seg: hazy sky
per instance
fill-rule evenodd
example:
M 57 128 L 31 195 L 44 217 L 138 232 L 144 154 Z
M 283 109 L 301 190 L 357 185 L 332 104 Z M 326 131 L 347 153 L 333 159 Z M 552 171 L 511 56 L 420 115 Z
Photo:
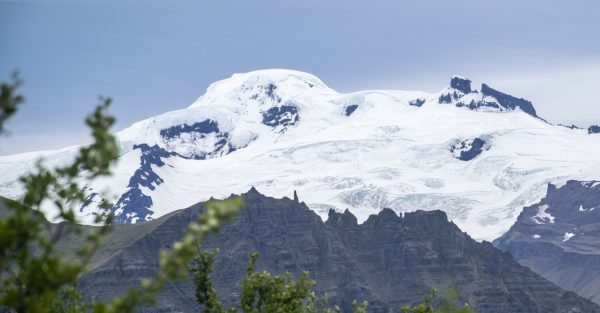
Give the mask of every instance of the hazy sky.
M 113 113 L 119 118 L 115 131 L 141 119 L 187 106 L 203 93 L 210 82 L 228 77 L 233 73 L 265 68 L 291 68 L 315 74 L 331 87 L 342 92 L 366 89 L 410 89 L 437 91 L 449 84 L 450 75 L 457 74 L 469 77 L 477 84 L 484 82 L 499 90 L 532 100 L 539 114 L 551 122 L 586 126 L 600 121 L 600 0 L 553 0 L 422 0 L 406 1 L 380 0 L 356 1 L 300 0 L 206 1 L 198 0 L 154 1 L 107 0 L 101 1 L 80 0 L 12 1 L 0 0 L 0 77 L 4 81 L 14 69 L 18 69 L 26 83 L 23 90 L 28 102 L 8 125 L 11 134 L 0 138 L 0 155 L 34 150 L 54 148 L 85 142 L 88 137 L 82 120 L 97 102 L 98 94 L 114 97 Z

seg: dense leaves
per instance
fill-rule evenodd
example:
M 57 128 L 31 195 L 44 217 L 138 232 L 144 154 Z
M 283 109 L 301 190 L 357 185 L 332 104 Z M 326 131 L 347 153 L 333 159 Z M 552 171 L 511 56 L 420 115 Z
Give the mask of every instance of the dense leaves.
M 220 301 L 210 279 L 210 274 L 214 268 L 214 259 L 218 249 L 209 252 L 199 249 L 198 254 L 191 266 L 190 270 L 193 275 L 196 291 L 196 300 L 200 304 L 203 313 L 233 313 L 239 310 L 245 313 L 341 313 L 341 309 L 337 306 L 331 307 L 328 303 L 327 297 L 317 298 L 313 289 L 316 282 L 308 278 L 308 273 L 302 274 L 298 279 L 294 279 L 289 273 L 279 276 L 274 276 L 267 272 L 259 272 L 255 270 L 256 261 L 258 257 L 257 253 L 252 254 L 241 288 L 239 303 L 237 307 L 226 309 Z M 351 312 L 362 313 L 366 312 L 367 302 L 359 304 L 355 301 Z

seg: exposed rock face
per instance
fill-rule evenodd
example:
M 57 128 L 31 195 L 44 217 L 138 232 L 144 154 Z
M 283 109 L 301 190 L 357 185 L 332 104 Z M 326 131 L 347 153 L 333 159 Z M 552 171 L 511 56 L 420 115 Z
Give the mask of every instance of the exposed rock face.
M 469 79 L 457 76 L 452 76 L 450 84 L 450 88 L 440 95 L 438 101 L 440 103 L 453 103 L 458 107 L 465 107 L 474 110 L 511 111 L 518 109 L 537 118 L 536 110 L 531 102 L 522 98 L 517 98 L 494 89 L 485 83 L 481 85 L 481 91 L 473 90 Z
M 531 102 L 522 98 L 517 98 L 507 94 L 498 91 L 492 88 L 485 84 L 482 84 L 481 91 L 484 96 L 490 96 L 496 99 L 500 106 L 508 110 L 513 110 L 519 108 L 523 111 L 533 116 L 537 116 L 536 111 Z
M 297 199 L 272 199 L 251 190 L 245 195 L 246 207 L 234 221 L 204 243 L 205 248 L 219 247 L 213 281 L 226 303 L 234 303 L 251 252 L 258 251 L 260 255 L 257 267 L 275 273 L 292 272 L 295 276 L 307 270 L 317 282 L 318 293 L 328 292 L 332 301 L 347 309 L 352 299 L 368 300 L 370 312 L 397 311 L 403 305 L 418 302 L 431 287 L 456 286 L 461 292 L 462 300 L 467 301 L 479 312 L 600 312 L 599 306 L 572 293 L 563 290 L 513 260 L 509 254 L 496 249 L 489 242 L 477 243 L 447 220 L 445 213 L 438 211 L 407 213 L 401 218 L 388 208 L 359 225 L 351 212 L 337 213 L 331 210 L 326 224 Z M 101 299 L 120 294 L 128 288 L 137 284 L 140 278 L 150 275 L 157 269 L 159 249 L 169 246 L 180 237 L 185 226 L 203 210 L 200 204 L 149 222 L 133 225 L 119 225 L 111 235 L 109 243 L 94 261 L 91 273 L 82 279 L 80 286 L 87 297 Z M 192 312 L 196 309 L 193 296 L 193 287 L 189 281 L 170 285 L 161 296 L 157 307 L 147 310 L 155 312 L 179 311 Z
M 489 147 L 486 147 L 486 141 L 480 138 L 476 138 L 463 141 L 452 146 L 450 150 L 454 154 L 457 159 L 464 161 L 469 161 L 473 159 L 482 153 L 484 149 L 489 149 Z
M 588 133 L 591 134 L 600 133 L 600 126 L 597 125 L 593 125 L 588 128 Z
M 426 102 L 426 99 L 415 99 L 410 101 L 409 100 L 409 105 L 413 106 L 420 107 Z
M 279 107 L 273 107 L 269 109 L 263 113 L 263 124 L 284 131 L 289 126 L 295 125 L 299 121 L 299 117 L 297 107 L 291 104 L 283 105 Z
M 344 113 L 346 116 L 350 116 L 358 107 L 358 105 L 356 104 L 352 104 L 345 107 Z
M 457 89 L 458 90 L 465 94 L 471 93 L 471 80 L 461 77 L 457 76 L 453 76 L 451 79 L 451 88 Z
M 516 260 L 563 288 L 574 291 L 600 304 L 600 182 L 594 181 L 587 182 L 569 181 L 559 189 L 552 185 L 548 186 L 547 196 L 535 205 L 525 208 L 512 228 L 500 238 L 494 241 L 494 245 L 503 250 L 510 252 Z
M 237 149 L 229 142 L 230 133 L 221 131 L 217 122 L 206 118 L 206 120 L 189 125 L 185 124 L 176 125 L 160 130 L 160 135 L 166 150 L 183 158 L 201 160 L 228 154 Z
M 173 154 L 155 145 L 151 146 L 145 144 L 133 146 L 141 151 L 140 166 L 135 172 L 129 180 L 128 189 L 118 200 L 112 209 L 116 216 L 115 223 L 133 223 L 149 219 L 149 215 L 153 213 L 149 208 L 153 206 L 151 197 L 144 194 L 143 189 L 148 189 L 153 190 L 165 181 L 153 171 L 152 166 L 161 167 L 165 165 L 163 159 L 170 157 Z

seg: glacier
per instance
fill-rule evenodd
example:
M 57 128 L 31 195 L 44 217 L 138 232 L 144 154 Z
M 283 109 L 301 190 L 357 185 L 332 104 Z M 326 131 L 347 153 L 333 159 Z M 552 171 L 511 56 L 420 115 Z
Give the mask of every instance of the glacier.
M 475 239 L 492 240 L 505 233 L 515 221 L 522 208 L 536 203 L 544 197 L 548 183 L 560 186 L 568 180 L 598 180 L 600 176 L 600 135 L 587 130 L 554 125 L 539 117 L 531 102 L 495 90 L 485 84 L 479 90 L 471 88 L 471 80 L 458 76 L 451 77 L 449 86 L 438 92 L 371 90 L 348 93 L 338 93 L 312 74 L 292 70 L 274 69 L 237 74 L 212 84 L 202 96 L 187 108 L 169 112 L 138 122 L 116 133 L 120 148 L 120 156 L 111 176 L 86 184 L 92 201 L 78 212 L 85 223 L 92 223 L 99 192 L 107 194 L 118 222 L 133 223 L 153 219 L 212 197 L 221 198 L 245 192 L 253 186 L 262 193 L 272 197 L 290 196 L 295 190 L 311 209 L 326 219 L 330 207 L 339 212 L 349 209 L 361 221 L 384 208 L 390 208 L 399 213 L 417 210 L 443 210 L 453 222 Z M 70 147 L 61 150 L 37 152 L 0 157 L 0 196 L 17 199 L 23 191 L 18 178 L 34 169 L 39 158 L 48 166 L 57 166 L 72 159 L 79 147 Z M 55 211 L 48 203 L 44 208 L 50 218 Z

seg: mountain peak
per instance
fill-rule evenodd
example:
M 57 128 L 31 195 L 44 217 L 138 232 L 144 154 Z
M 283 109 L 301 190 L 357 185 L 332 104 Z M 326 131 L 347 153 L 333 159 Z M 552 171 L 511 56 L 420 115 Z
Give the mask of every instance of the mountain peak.
M 533 116 L 537 117 L 535 108 L 531 102 L 522 98 L 517 98 L 507 94 L 498 91 L 490 87 L 484 83 L 481 88 L 481 91 L 484 96 L 490 96 L 496 99 L 499 104 L 506 109 L 513 110 L 519 108 L 523 111 Z
M 538 117 L 535 108 L 531 102 L 522 98 L 517 98 L 502 92 L 496 90 L 484 83 L 482 83 L 480 92 L 471 88 L 471 80 L 461 76 L 453 75 L 450 82 L 450 87 L 443 90 L 438 99 L 439 103 L 455 104 L 458 107 L 465 107 L 472 110 L 495 111 L 513 111 L 518 109 L 534 117 Z
M 89 185 L 90 193 L 108 190 L 117 202 L 113 210 L 118 221 L 131 223 L 156 218 L 211 196 L 222 197 L 248 190 L 251 185 L 271 195 L 281 195 L 284 187 L 307 199 L 306 204 L 325 219 L 328 206 L 335 209 L 348 208 L 360 223 L 387 206 L 399 213 L 426 208 L 446 210 L 450 219 L 478 239 L 493 239 L 509 228 L 521 208 L 522 198 L 534 203 L 543 192 L 547 181 L 561 183 L 564 177 L 577 178 L 589 168 L 593 174 L 600 168 L 597 153 L 600 149 L 600 142 L 580 130 L 575 131 L 551 125 L 513 108 L 529 102 L 506 95 L 484 85 L 483 92 L 474 89 L 469 79 L 457 75 L 452 78 L 452 85 L 437 93 L 395 90 L 367 90 L 344 93 L 336 93 L 311 74 L 287 70 L 261 70 L 233 76 L 211 85 L 203 98 L 192 107 L 165 113 L 139 122 L 116 134 L 120 147 L 120 157 L 114 176 Z M 14 198 L 23 192 L 18 177 L 34 169 L 38 154 L 24 156 L 0 157 L 0 195 Z M 47 164 L 52 165 L 71 159 L 76 150 L 45 153 Z M 92 200 L 80 213 L 88 224 L 99 208 Z M 574 144 L 583 135 L 586 145 Z M 48 205 L 47 213 L 54 216 L 54 207 Z M 480 176 L 482 165 L 486 172 L 486 179 Z M 516 111 L 507 115 L 490 113 Z
M 316 93 L 325 93 L 333 91 L 316 76 L 305 72 L 285 69 L 265 69 L 242 73 L 237 73 L 228 78 L 215 82 L 208 87 L 206 93 L 190 106 L 193 107 L 219 100 L 235 98 L 239 100 L 252 99 L 256 100 L 262 98 L 270 99 L 276 102 L 281 102 L 283 98 L 291 98 L 295 96 Z
M 471 80 L 461 76 L 454 75 L 451 79 L 451 85 L 450 83 L 451 88 L 453 88 L 462 92 L 465 94 L 471 93 Z

